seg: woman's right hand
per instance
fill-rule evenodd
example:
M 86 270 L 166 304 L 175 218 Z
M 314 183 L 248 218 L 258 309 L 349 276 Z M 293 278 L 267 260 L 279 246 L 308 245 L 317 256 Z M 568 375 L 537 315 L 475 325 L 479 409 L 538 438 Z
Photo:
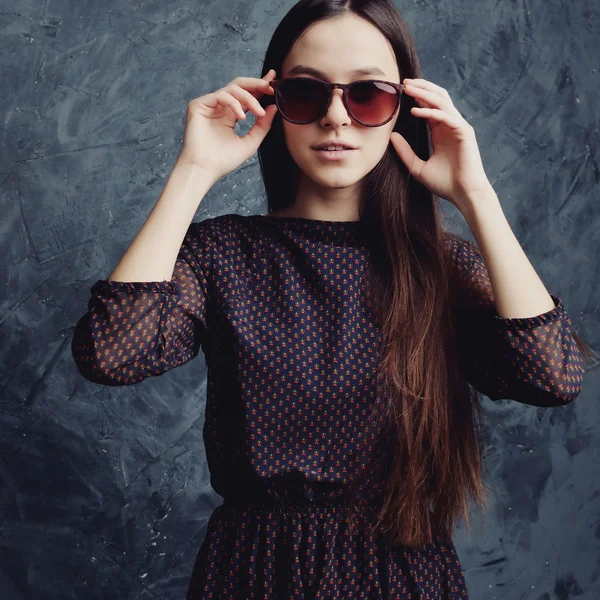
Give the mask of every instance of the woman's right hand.
M 258 149 L 270 128 L 277 109 L 275 104 L 263 108 L 257 100 L 265 94 L 275 94 L 269 84 L 275 77 L 275 71 L 271 69 L 263 78 L 245 77 L 237 77 L 223 88 L 192 100 L 188 105 L 187 109 L 183 143 L 177 162 L 196 165 L 207 171 L 215 181 L 232 171 L 253 155 Z M 257 120 L 245 136 L 238 136 L 233 130 L 238 119 L 246 119 L 246 110 L 250 110 L 257 116 Z

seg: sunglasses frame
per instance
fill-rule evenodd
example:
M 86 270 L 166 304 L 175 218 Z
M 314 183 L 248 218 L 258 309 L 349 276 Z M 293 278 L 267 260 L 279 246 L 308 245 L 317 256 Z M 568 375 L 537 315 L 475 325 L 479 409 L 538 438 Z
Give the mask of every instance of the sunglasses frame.
M 357 80 L 346 84 L 342 83 L 330 83 L 317 78 L 309 77 L 286 77 L 288 78 L 276 79 L 270 82 L 271 87 L 275 90 L 275 102 L 282 117 L 289 122 L 296 124 L 309 124 L 319 120 L 325 116 L 331 104 L 334 89 L 341 89 L 343 103 L 348 113 L 355 121 L 364 126 L 369 127 L 379 127 L 389 122 L 394 116 L 400 104 L 401 96 L 405 89 L 405 84 L 391 82 L 384 80 L 373 79 Z M 279 89 L 282 84 L 287 81 L 296 79 L 307 80 L 324 84 L 328 97 L 324 110 L 314 119 L 308 122 L 291 120 L 283 114 L 280 106 L 279 97 Z M 375 124 L 367 124 L 356 118 L 349 106 L 347 96 L 348 90 L 354 85 L 362 83 L 383 83 L 392 87 L 396 90 L 396 105 L 389 118 L 381 123 Z

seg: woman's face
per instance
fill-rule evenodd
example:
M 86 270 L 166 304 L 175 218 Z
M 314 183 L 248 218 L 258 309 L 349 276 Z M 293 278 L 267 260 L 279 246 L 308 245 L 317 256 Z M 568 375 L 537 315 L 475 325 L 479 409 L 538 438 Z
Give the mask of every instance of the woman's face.
M 386 151 L 398 116 L 398 111 L 388 123 L 379 127 L 366 127 L 353 120 L 347 112 L 342 101 L 342 90 L 335 88 L 328 112 L 320 120 L 304 125 L 294 124 L 282 119 L 284 135 L 288 151 L 303 173 L 317 185 L 326 188 L 347 188 L 355 185 L 376 166 Z M 351 13 L 318 22 L 304 32 L 294 45 L 284 61 L 278 78 L 300 75 L 304 77 L 312 77 L 316 75 L 298 72 L 288 75 L 291 69 L 300 65 L 307 66 L 320 72 L 320 79 L 330 82 L 349 83 L 356 80 L 377 79 L 400 83 L 400 75 L 392 48 L 385 36 L 371 23 Z M 333 161 L 324 159 L 320 153 L 313 149 L 316 145 L 333 139 L 346 142 L 356 147 L 345 159 Z M 379 69 L 369 74 L 353 75 L 354 70 L 365 68 Z

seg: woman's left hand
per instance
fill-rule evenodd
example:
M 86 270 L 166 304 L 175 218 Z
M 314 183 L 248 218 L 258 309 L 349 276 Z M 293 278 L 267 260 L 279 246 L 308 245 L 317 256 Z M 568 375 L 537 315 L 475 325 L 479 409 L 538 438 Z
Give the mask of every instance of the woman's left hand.
M 407 86 L 404 92 L 413 97 L 418 106 L 411 109 L 411 114 L 418 118 L 427 118 L 429 123 L 433 153 L 427 161 L 420 159 L 403 136 L 397 132 L 392 132 L 390 139 L 397 153 L 415 179 L 429 189 L 432 193 L 449 201 L 463 212 L 468 209 L 478 194 L 490 189 L 491 185 L 484 171 L 473 127 L 465 120 L 453 104 L 447 90 L 424 79 L 407 79 L 402 82 Z

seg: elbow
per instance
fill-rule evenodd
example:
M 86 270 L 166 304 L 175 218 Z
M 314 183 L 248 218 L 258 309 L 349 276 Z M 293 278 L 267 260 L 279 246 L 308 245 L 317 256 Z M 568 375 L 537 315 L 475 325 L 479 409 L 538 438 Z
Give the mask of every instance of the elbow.
M 490 389 L 483 387 L 480 390 L 493 401 L 504 399 L 512 400 L 529 405 L 544 408 L 548 408 L 564 406 L 575 400 L 581 391 L 581 385 L 556 385 L 548 386 L 530 382 L 519 381 L 504 385 L 497 386 Z
M 546 389 L 537 388 L 528 395 L 526 402 L 532 405 L 544 408 L 553 408 L 568 405 L 576 399 L 581 390 L 581 386 L 554 386 Z
M 549 390 L 555 399 L 555 406 L 559 406 L 568 404 L 574 401 L 579 395 L 583 386 L 583 371 L 580 369 L 574 371 L 567 366 L 560 373 L 554 372 L 554 376 L 550 383 Z
M 109 375 L 97 370 L 86 370 L 78 369 L 81 375 L 87 380 L 93 383 L 103 385 L 110 386 L 114 386 L 125 385 L 124 383 L 120 383 Z
M 123 369 L 110 369 L 110 370 L 99 368 L 95 365 L 87 365 L 84 367 L 76 363 L 78 371 L 84 378 L 93 383 L 108 386 L 122 386 L 133 385 L 143 380 L 149 376 L 140 369 L 133 372 L 129 370 L 125 373 Z
M 126 385 L 129 383 L 119 375 L 119 371 L 114 369 L 110 370 L 99 367 L 96 360 L 88 355 L 84 357 L 74 352 L 73 356 L 76 368 L 82 377 L 93 383 L 110 386 L 117 386 Z
M 116 361 L 108 359 L 106 354 L 99 353 L 90 328 L 88 324 L 88 315 L 85 315 L 76 325 L 71 342 L 71 351 L 77 371 L 87 380 L 93 383 L 109 386 L 123 386 L 135 384 L 151 375 L 144 358 L 138 355 L 131 362 L 122 364 Z
M 579 395 L 582 389 L 582 383 L 576 384 L 567 384 L 556 387 L 554 391 L 554 396 L 556 399 L 558 406 L 568 404 L 574 401 Z

